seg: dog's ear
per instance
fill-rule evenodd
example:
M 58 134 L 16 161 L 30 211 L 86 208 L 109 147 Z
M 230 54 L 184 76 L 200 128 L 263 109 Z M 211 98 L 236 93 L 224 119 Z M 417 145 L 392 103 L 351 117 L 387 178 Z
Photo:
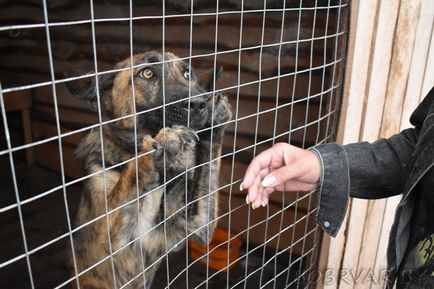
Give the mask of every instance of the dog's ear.
M 204 73 L 199 76 L 198 77 L 200 85 L 206 89 L 208 91 L 212 91 L 214 87 L 213 88 L 214 82 L 216 83 L 223 71 L 223 67 L 221 66 L 219 66 L 214 69 L 210 69 L 210 70 Z M 215 82 L 214 80 L 214 75 L 215 76 Z
M 92 76 L 93 72 L 88 72 L 86 77 L 75 80 L 69 81 L 65 83 L 70 93 L 76 98 L 80 100 L 90 101 L 91 102 L 95 100 L 96 98 L 95 80 L 95 76 Z M 64 73 L 64 77 L 71 77 L 84 74 L 77 73 L 73 68 L 68 68 Z
M 97 110 L 97 92 L 95 82 L 95 77 L 94 72 L 82 73 L 77 73 L 77 70 L 69 69 L 63 74 L 67 77 L 72 77 L 75 75 L 85 75 L 86 77 L 71 81 L 66 82 L 66 86 L 71 94 L 77 99 L 87 101 L 93 110 Z M 112 89 L 113 82 L 115 75 L 114 73 L 111 73 L 98 76 L 99 94 L 101 96 L 105 94 L 108 91 Z

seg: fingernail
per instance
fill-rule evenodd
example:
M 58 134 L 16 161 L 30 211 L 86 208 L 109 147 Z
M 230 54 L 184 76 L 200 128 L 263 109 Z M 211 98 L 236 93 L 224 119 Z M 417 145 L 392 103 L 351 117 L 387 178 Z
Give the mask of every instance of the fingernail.
M 264 187 L 268 187 L 272 186 L 276 183 L 277 179 L 274 176 L 270 175 L 272 176 L 267 176 L 262 182 L 262 186 Z
M 252 203 L 252 209 L 255 210 L 256 209 L 255 204 L 256 203 Z
M 246 204 L 249 204 L 249 200 L 247 195 L 246 198 Z
M 266 205 L 266 203 L 264 202 L 262 202 L 262 207 L 265 207 Z
M 243 189 L 243 183 L 241 183 L 239 189 L 241 191 L 243 191 L 244 187 Z

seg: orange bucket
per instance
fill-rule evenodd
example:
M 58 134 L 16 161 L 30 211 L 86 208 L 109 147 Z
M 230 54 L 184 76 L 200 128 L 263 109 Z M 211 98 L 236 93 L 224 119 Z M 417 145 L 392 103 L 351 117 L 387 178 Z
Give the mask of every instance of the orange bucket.
M 214 232 L 213 237 L 209 245 L 209 267 L 217 271 L 220 270 L 226 271 L 235 265 L 236 265 L 236 260 L 240 257 L 241 240 L 239 237 L 235 237 L 228 232 L 220 228 L 216 228 Z M 191 257 L 195 260 L 197 260 L 201 263 L 207 265 L 207 259 L 206 257 L 208 252 L 206 244 L 199 243 L 190 239 L 189 242 L 189 249 Z M 227 268 L 229 259 L 229 268 Z M 229 251 L 228 248 L 228 241 L 229 243 Z

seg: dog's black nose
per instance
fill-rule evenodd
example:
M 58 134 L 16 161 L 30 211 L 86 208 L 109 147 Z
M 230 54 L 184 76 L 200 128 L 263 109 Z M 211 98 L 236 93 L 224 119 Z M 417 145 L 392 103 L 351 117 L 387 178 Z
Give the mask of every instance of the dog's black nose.
M 185 101 L 183 104 L 183 108 L 187 110 L 190 108 L 190 111 L 193 112 L 199 112 L 203 111 L 206 107 L 206 101 L 203 99 L 199 97 L 198 97 L 191 99 L 189 103 L 189 101 Z

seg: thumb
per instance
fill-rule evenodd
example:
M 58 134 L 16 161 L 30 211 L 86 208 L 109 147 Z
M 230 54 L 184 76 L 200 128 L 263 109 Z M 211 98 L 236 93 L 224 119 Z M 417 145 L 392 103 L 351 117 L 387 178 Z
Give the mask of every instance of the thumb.
M 280 168 L 267 175 L 263 180 L 262 182 L 262 186 L 266 188 L 267 187 L 274 187 L 279 185 L 294 177 L 295 176 L 295 172 L 294 168 L 290 169 L 290 166 L 287 165 Z

